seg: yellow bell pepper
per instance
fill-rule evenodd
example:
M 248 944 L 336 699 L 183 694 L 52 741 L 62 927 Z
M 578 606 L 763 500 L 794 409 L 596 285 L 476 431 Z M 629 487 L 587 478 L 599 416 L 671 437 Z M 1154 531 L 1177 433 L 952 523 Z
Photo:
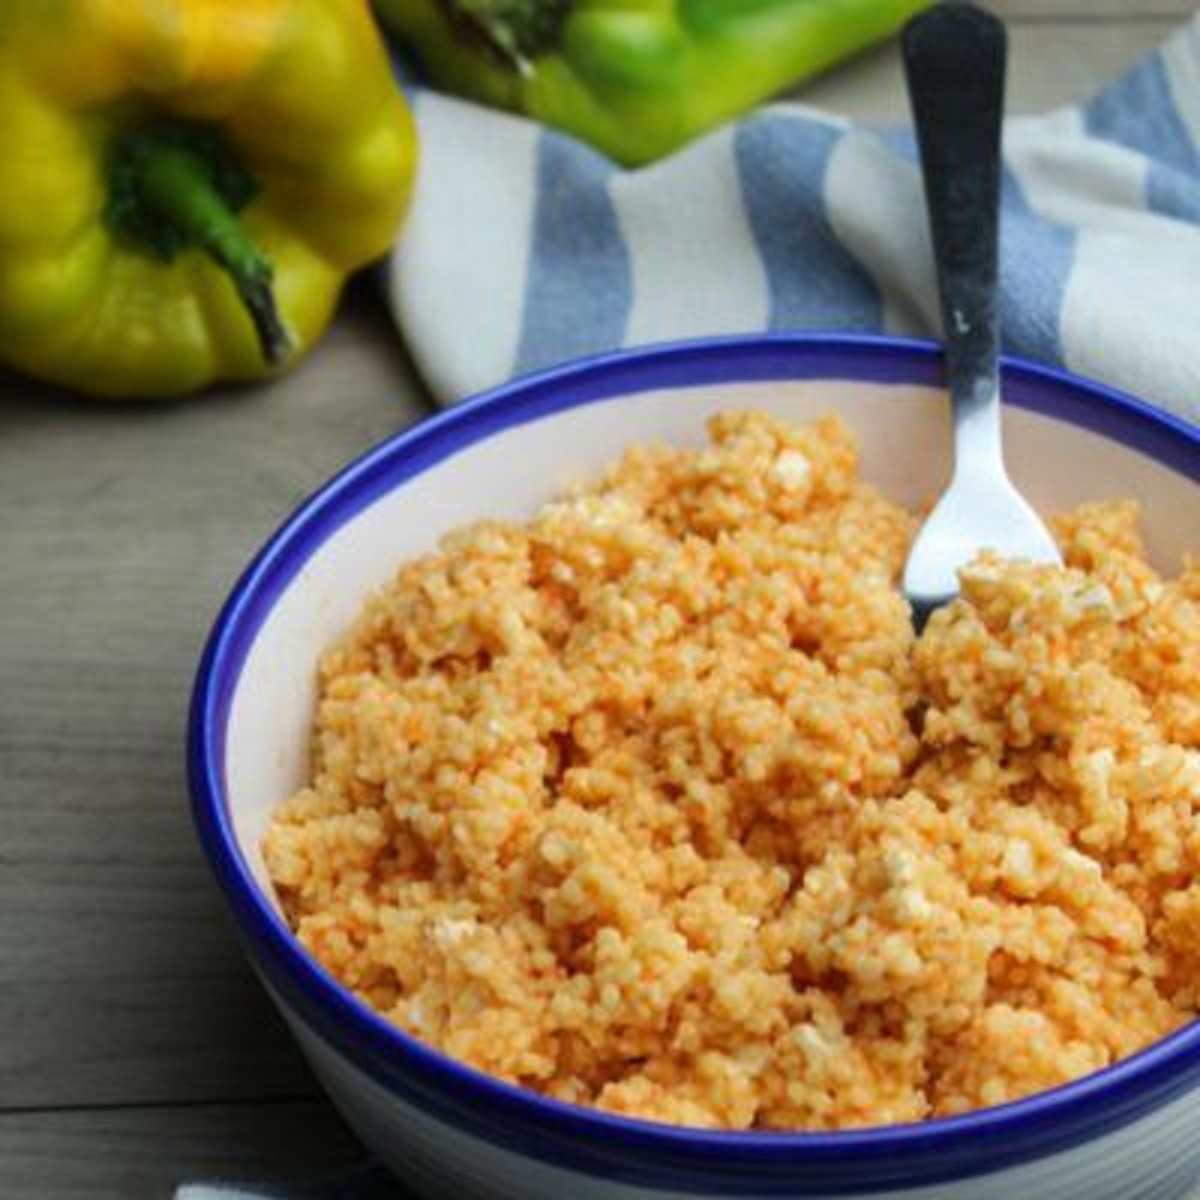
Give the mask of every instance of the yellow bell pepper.
M 224 379 L 249 380 L 296 361 L 324 331 L 347 273 L 387 250 L 406 208 L 415 164 L 415 133 L 365 0 L 0 0 L 0 361 L 83 392 L 120 397 L 175 395 Z

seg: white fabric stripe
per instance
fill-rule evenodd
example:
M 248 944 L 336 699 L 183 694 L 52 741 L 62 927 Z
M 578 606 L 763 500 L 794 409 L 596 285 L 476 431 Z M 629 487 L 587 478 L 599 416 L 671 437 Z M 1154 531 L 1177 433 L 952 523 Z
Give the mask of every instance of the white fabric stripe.
M 1117 144 L 1088 136 L 1079 109 L 1067 109 L 1042 117 L 1011 120 L 1005 135 L 1005 157 L 1031 209 L 1046 220 L 1081 228 L 1102 227 L 1110 231 L 1127 230 L 1162 237 L 1179 228 L 1178 223 L 1145 211 L 1147 159 Z
M 1123 389 L 1152 396 L 1186 418 L 1200 421 L 1200 359 L 1179 351 L 1195 341 L 1196 312 L 1200 306 L 1200 230 L 1176 225 L 1174 236 L 1155 238 L 1099 229 L 1080 231 L 1063 301 L 1061 331 L 1064 366 L 1099 379 L 1119 380 Z
M 854 132 L 841 139 L 831 156 L 826 175 L 825 206 L 830 224 L 839 240 L 873 279 L 883 299 L 883 324 L 886 332 L 912 336 L 933 334 L 939 327 L 933 264 L 920 175 L 915 165 L 896 156 L 878 138 Z
M 403 313 L 408 343 L 428 383 L 439 396 L 463 396 L 507 378 L 514 362 L 522 321 L 529 244 L 536 193 L 538 125 L 425 91 L 416 102 L 422 154 L 412 209 L 388 271 L 387 286 L 393 306 Z
M 1183 27 L 1166 43 L 1161 52 L 1164 69 L 1176 108 L 1195 145 L 1200 149 L 1200 24 L 1194 20 Z
M 631 261 L 633 302 L 624 342 L 630 345 L 672 338 L 763 329 L 769 318 L 769 295 L 766 275 L 744 209 L 731 129 L 726 130 L 651 168 L 614 177 L 610 190 Z

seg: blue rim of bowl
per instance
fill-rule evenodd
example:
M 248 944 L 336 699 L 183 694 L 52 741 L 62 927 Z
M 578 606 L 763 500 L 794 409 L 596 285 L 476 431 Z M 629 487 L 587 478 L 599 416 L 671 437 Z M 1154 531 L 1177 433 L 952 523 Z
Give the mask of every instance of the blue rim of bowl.
M 704 1194 L 774 1195 L 810 1182 L 826 1195 L 937 1184 L 1001 1170 L 1097 1138 L 1200 1086 L 1200 1021 L 1190 1024 L 1129 1058 L 1075 1082 L 1003 1105 L 924 1122 L 831 1132 L 710 1131 L 666 1125 L 575 1106 L 490 1077 L 419 1042 L 373 1011 L 309 957 L 256 884 L 234 836 L 223 780 L 225 729 L 240 672 L 264 619 L 312 553 L 340 527 L 379 498 L 482 438 L 554 413 L 635 392 L 759 381 L 817 379 L 937 386 L 942 382 L 941 354 L 932 342 L 888 337 L 826 334 L 770 334 L 676 342 L 605 354 L 517 379 L 419 423 L 368 450 L 297 507 L 243 572 L 214 624 L 198 669 L 189 718 L 187 755 L 193 817 L 203 849 L 261 971 L 313 1028 L 387 1089 L 481 1138 L 562 1167 L 654 1187 L 700 1186 Z M 1200 483 L 1200 431 L 1126 394 L 1056 369 L 1005 358 L 1006 403 L 1101 433 Z

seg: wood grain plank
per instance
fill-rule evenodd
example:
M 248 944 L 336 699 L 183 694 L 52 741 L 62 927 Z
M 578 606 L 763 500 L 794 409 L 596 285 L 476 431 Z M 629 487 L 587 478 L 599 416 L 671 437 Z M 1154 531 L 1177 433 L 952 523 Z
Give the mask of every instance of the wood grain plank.
M 378 306 L 359 292 L 327 341 L 295 376 L 260 391 L 228 392 L 166 407 L 106 406 L 65 399 L 11 377 L 0 379 L 0 510 L 10 515 L 0 526 L 0 948 L 0 1107 L 305 1095 L 314 1087 L 240 956 L 189 825 L 181 746 L 188 693 L 202 639 L 222 598 L 257 544 L 297 500 L 354 454 L 428 410 Z
M 1085 99 L 1160 44 L 1179 23 L 1173 18 L 1151 17 L 1145 20 L 1117 24 L 1066 22 L 1013 23 L 1010 32 L 1008 110 L 1015 113 L 1041 112 Z M 909 114 L 899 55 L 892 43 L 857 58 L 796 92 L 795 99 L 863 121 L 891 124 L 908 124 Z
M 302 1180 L 338 1171 L 358 1161 L 364 1153 L 330 1106 L 321 1103 L 258 1106 L 208 1106 L 185 1108 L 147 1108 L 0 1115 L 0 1191 L 7 1200 L 80 1200 L 86 1198 L 133 1200 L 167 1200 L 180 1182 L 193 1179 Z M 397 1200 L 404 1200 L 405 1190 L 397 1184 Z

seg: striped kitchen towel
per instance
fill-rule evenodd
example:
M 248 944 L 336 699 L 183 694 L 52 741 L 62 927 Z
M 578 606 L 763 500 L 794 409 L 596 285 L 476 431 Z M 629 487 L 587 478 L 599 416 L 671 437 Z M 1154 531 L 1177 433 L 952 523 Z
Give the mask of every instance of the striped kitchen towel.
M 381 1168 L 368 1168 L 364 1170 L 349 1172 L 339 1179 L 328 1181 L 316 1186 L 288 1185 L 261 1186 L 249 1185 L 198 1184 L 186 1185 L 177 1190 L 174 1200 L 455 1200 L 450 1196 L 424 1193 L 420 1195 L 387 1178 Z M 1200 1187 L 1193 1191 L 1174 1200 L 1200 1200 Z M 496 1200 L 520 1200 L 509 1196 Z
M 177 1189 L 174 1200 L 420 1200 L 416 1193 L 403 1186 L 381 1166 L 368 1162 L 331 1177 L 304 1183 L 247 1185 L 213 1182 L 186 1184 Z
M 878 132 L 798 104 L 773 105 L 647 169 L 622 170 L 586 146 L 528 121 L 422 90 L 414 96 L 424 155 L 410 220 L 384 274 L 390 305 L 413 358 L 439 402 L 448 403 L 509 377 L 582 355 L 671 338 L 766 330 L 844 330 L 936 336 L 938 316 L 918 168 L 910 132 Z M 1200 21 L 1197 16 L 1163 47 L 1084 106 L 1010 120 L 1006 129 L 1002 263 L 1002 324 L 1006 350 L 1091 375 L 1200 421 Z

